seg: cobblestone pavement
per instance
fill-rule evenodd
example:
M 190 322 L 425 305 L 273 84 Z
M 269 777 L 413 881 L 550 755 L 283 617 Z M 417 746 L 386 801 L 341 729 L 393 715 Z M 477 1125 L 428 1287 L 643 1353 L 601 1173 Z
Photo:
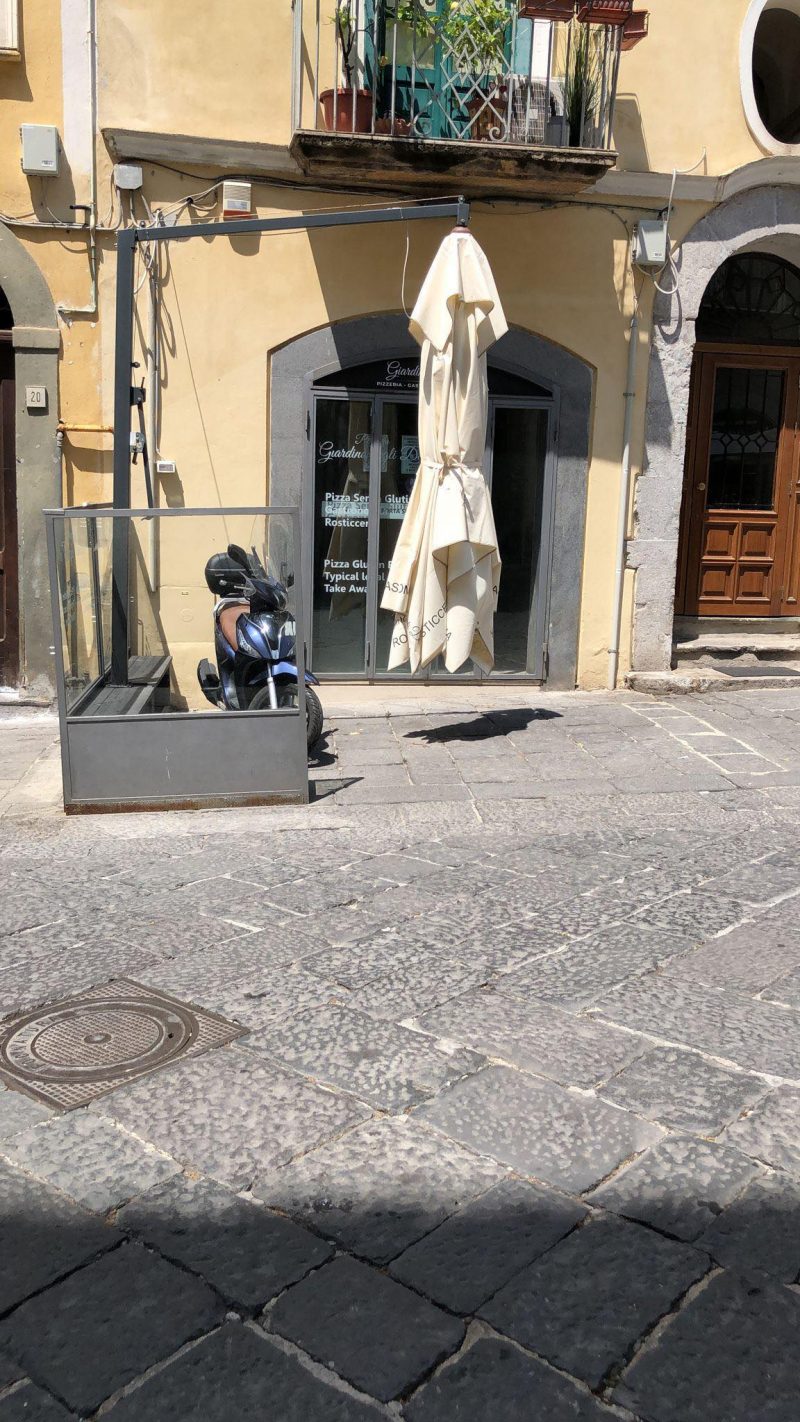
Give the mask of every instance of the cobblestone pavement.
M 55 804 L 56 724 L 46 715 L 0 719 L 0 1019 L 123 976 L 239 1023 L 244 1033 L 62 1114 L 0 1085 L 0 1422 L 101 1416 L 115 1422 L 367 1422 L 384 1417 L 419 1422 L 798 1422 L 800 1407 L 800 692 L 777 690 L 658 702 L 645 698 L 491 692 L 400 702 L 401 714 L 334 714 L 314 771 L 317 799 L 308 809 L 65 819 Z

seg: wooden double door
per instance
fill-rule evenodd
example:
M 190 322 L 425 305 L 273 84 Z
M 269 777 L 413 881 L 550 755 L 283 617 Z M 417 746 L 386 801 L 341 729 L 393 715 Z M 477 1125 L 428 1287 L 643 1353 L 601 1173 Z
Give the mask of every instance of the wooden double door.
M 800 413 L 800 350 L 698 346 L 694 363 L 678 568 L 676 611 L 690 616 L 775 617 L 800 615 L 800 462 L 798 458 L 798 417 Z

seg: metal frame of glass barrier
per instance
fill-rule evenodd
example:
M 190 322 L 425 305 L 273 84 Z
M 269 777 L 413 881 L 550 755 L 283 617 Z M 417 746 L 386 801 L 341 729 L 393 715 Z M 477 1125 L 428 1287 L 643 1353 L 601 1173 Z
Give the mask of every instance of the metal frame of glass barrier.
M 65 812 L 73 813 L 177 809 L 307 803 L 309 798 L 305 692 L 305 634 L 299 512 L 298 508 L 249 507 L 151 510 L 72 508 L 45 511 L 51 592 Z M 298 680 L 298 709 L 177 711 L 154 708 L 158 714 L 140 714 L 148 695 L 156 700 L 169 692 L 169 657 L 142 684 L 142 695 L 130 697 L 131 708 L 122 713 L 85 714 L 87 695 L 103 679 L 116 689 L 120 678 L 112 677 L 100 604 L 100 583 L 96 547 L 96 529 L 101 520 L 112 520 L 112 546 L 118 557 L 119 529 L 124 529 L 127 548 L 132 521 L 241 517 L 282 519 L 292 530 L 294 581 L 293 592 Z M 81 520 L 87 521 L 90 598 L 96 648 L 97 676 L 72 702 L 68 702 L 61 597 L 65 574 L 60 568 L 56 528 Z

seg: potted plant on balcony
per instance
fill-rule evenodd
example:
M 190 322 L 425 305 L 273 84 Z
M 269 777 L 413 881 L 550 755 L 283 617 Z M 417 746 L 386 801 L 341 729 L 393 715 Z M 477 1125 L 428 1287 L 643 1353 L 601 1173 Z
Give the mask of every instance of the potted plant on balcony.
M 519 0 L 519 17 L 534 20 L 569 21 L 573 18 L 575 11 L 575 0 Z
M 586 26 L 578 29 L 573 41 L 571 64 L 564 86 L 564 108 L 569 146 L 576 147 L 588 146 L 585 139 L 596 122 L 602 85 L 601 66 L 597 51 L 593 48 L 590 30 Z
M 356 47 L 357 33 L 352 0 L 337 0 L 332 22 L 336 28 L 337 45 L 341 50 L 344 87 L 322 91 L 320 101 L 326 126 L 329 130 L 342 132 L 353 131 L 361 133 L 372 130 L 373 100 L 370 91 L 356 87 L 357 71 L 357 60 Z

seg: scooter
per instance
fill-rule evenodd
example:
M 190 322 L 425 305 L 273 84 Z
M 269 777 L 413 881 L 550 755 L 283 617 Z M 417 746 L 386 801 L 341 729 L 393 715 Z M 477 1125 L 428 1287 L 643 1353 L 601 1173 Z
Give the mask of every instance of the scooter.
M 197 670 L 198 680 L 205 697 L 214 706 L 229 710 L 258 710 L 297 707 L 299 698 L 298 671 L 296 664 L 296 625 L 289 609 L 287 586 L 268 574 L 254 547 L 249 554 L 236 544 L 230 544 L 226 554 L 216 554 L 206 563 L 205 576 L 209 589 L 218 600 L 213 610 L 216 671 L 207 658 L 200 661 Z M 307 742 L 310 749 L 320 738 L 323 728 L 323 709 L 313 687 L 320 683 L 306 670 L 306 686 Z

